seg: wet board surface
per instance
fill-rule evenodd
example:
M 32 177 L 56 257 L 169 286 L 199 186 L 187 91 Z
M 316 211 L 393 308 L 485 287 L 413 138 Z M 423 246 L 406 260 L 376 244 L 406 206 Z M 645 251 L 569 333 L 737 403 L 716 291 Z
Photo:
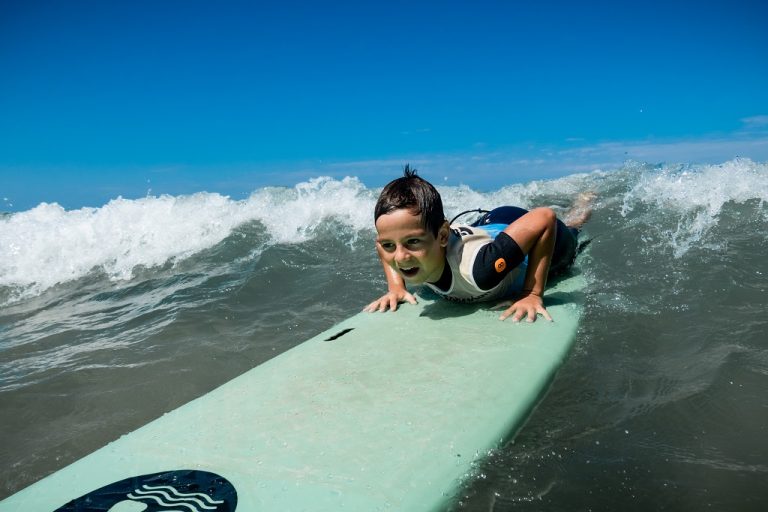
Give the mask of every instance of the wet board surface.
M 516 323 L 497 321 L 499 311 L 491 311 L 488 305 L 462 305 L 421 297 L 417 306 L 405 304 L 395 313 L 360 313 L 195 400 L 121 438 L 0 502 L 0 512 L 95 511 L 127 512 L 180 511 L 364 511 L 373 510 L 426 511 L 443 509 L 471 474 L 474 462 L 518 430 L 546 389 L 573 343 L 581 313 L 583 278 L 573 275 L 548 289 L 544 301 L 555 322 Z

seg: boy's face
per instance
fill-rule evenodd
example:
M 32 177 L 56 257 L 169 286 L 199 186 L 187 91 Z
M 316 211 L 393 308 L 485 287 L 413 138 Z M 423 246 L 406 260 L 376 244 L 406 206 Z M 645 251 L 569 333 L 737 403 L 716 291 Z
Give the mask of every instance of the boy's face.
M 406 209 L 400 209 L 379 217 L 375 224 L 377 231 L 377 249 L 382 260 L 394 269 L 409 283 L 418 284 L 426 282 L 435 282 L 441 277 L 445 264 L 445 249 L 448 243 L 449 229 L 447 222 L 443 224 L 436 237 L 422 226 L 420 216 Z

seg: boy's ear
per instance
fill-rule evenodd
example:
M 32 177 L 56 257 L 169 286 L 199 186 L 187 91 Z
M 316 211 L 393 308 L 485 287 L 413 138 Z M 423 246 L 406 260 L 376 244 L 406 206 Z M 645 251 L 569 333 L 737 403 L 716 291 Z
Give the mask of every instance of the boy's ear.
M 438 240 L 441 247 L 447 247 L 450 231 L 450 226 L 447 220 L 442 224 L 439 230 L 438 235 Z

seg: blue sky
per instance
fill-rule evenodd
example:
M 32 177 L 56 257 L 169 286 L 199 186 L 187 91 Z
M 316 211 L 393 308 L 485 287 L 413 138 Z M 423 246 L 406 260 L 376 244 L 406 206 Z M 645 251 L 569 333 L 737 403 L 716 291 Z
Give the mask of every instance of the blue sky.
M 242 197 L 262 185 L 290 185 L 314 175 L 358 175 L 371 187 L 386 183 L 406 161 L 416 163 L 425 176 L 442 176 L 480 188 L 617 164 L 628 158 L 648 161 L 721 162 L 739 155 L 762 161 L 768 159 L 768 8 L 766 1 L 605 2 L 419 1 L 354 2 L 66 1 L 0 0 L 0 210 L 25 210 L 45 200 L 69 207 L 97 206 L 114 197 L 207 190 Z

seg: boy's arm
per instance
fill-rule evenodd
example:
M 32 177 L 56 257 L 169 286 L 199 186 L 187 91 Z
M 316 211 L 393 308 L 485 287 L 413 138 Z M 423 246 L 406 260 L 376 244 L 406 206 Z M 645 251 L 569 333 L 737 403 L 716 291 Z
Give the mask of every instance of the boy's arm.
M 380 311 L 384 312 L 388 308 L 392 311 L 396 311 L 399 302 L 406 301 L 413 304 L 417 303 L 416 299 L 412 294 L 408 292 L 404 281 L 402 277 L 380 257 L 382 264 L 388 287 L 388 292 L 382 297 L 366 306 L 363 311 L 370 312 Z M 380 255 L 380 248 L 376 248 Z
M 544 307 L 542 298 L 544 291 L 554 248 L 556 233 L 556 215 L 550 208 L 538 208 L 529 212 L 508 226 L 504 232 L 511 236 L 524 252 L 528 254 L 528 266 L 524 282 L 522 296 L 503 312 L 499 319 L 503 320 L 514 314 L 513 321 L 519 321 L 525 316 L 529 322 L 535 321 L 538 312 L 546 319 L 552 321 L 551 317 Z

